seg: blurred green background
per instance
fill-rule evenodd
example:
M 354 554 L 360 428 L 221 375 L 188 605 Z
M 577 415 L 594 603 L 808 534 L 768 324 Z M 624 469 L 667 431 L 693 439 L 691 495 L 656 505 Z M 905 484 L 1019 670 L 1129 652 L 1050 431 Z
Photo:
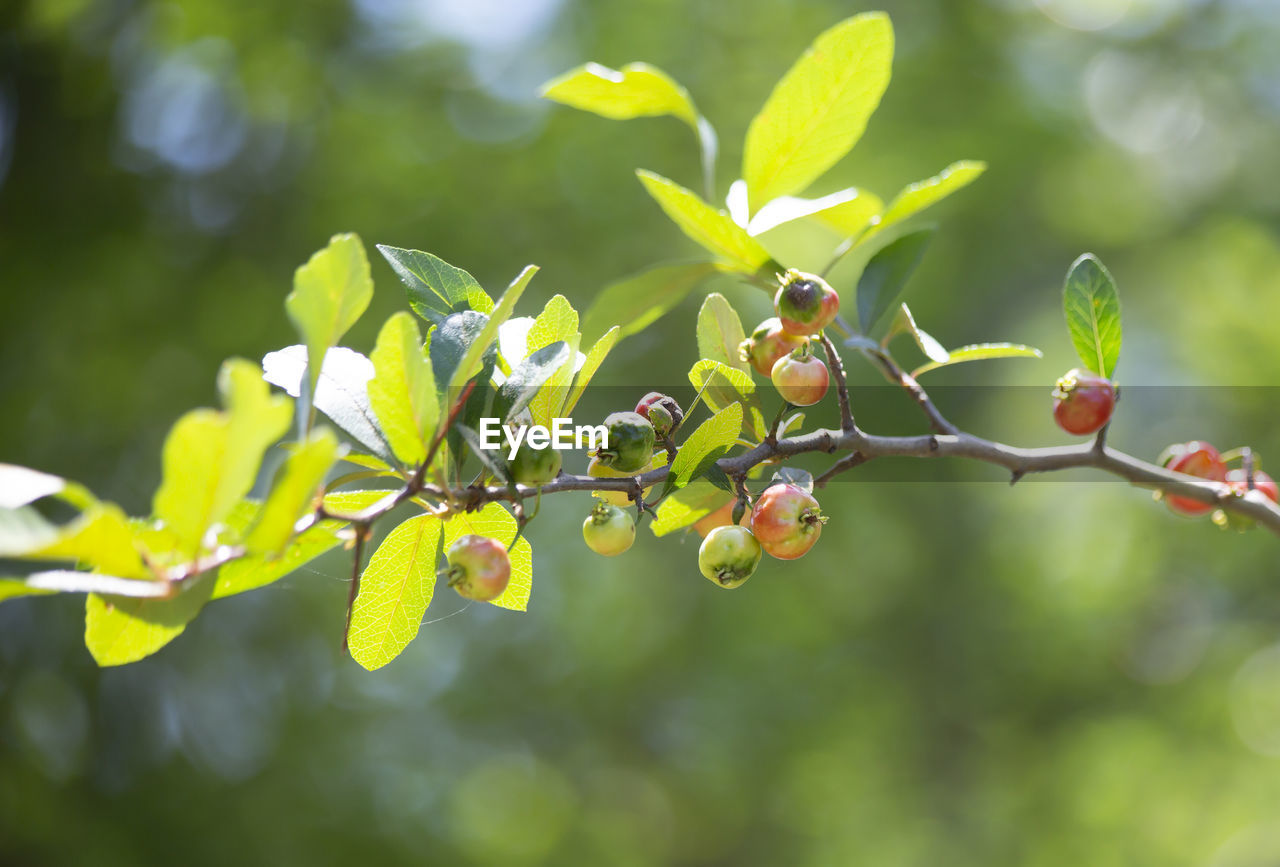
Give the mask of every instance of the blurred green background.
M 766 563 L 742 591 L 722 594 L 695 572 L 696 539 L 643 539 L 618 561 L 589 558 L 577 537 L 587 498 L 556 497 L 532 527 L 536 583 L 529 613 L 517 615 L 439 595 L 416 642 L 391 666 L 370 675 L 336 650 L 346 590 L 342 557 L 322 561 L 265 590 L 214 604 L 158 657 L 118 670 L 96 670 L 81 642 L 83 603 L 76 597 L 9 601 L 0 607 L 0 864 L 493 864 L 1256 865 L 1280 863 L 1280 546 L 1267 534 L 1236 535 L 1174 517 L 1140 491 L 1085 475 L 1008 485 L 989 467 L 899 464 L 861 468 L 822 495 L 833 520 L 817 549 L 799 564 Z M 947 345 L 1010 339 L 1043 346 L 1046 359 L 973 365 L 931 375 L 942 408 L 974 432 L 1028 445 L 1063 441 L 1048 415 L 1048 388 L 1072 362 L 1058 295 L 1067 264 L 1086 248 L 1104 257 L 1121 285 L 1127 339 L 1118 377 L 1127 388 L 1111 442 L 1150 458 L 1167 442 L 1200 437 L 1280 456 L 1275 414 L 1280 306 L 1280 6 L 1268 0 L 908 0 L 881 4 L 544 0 L 255 0 L 9 0 L 0 18 L 0 459 L 76 478 L 136 513 L 148 510 L 165 430 L 184 409 L 213 402 L 217 363 L 294 343 L 282 306 L 294 268 L 336 231 L 434 252 L 498 290 L 528 262 L 541 264 L 525 314 L 559 291 L 582 309 L 602 286 L 651 262 L 695 253 L 633 179 L 639 165 L 696 186 L 697 156 L 688 130 L 669 118 L 615 123 L 536 101 L 538 83 L 583 61 L 657 63 L 688 87 L 722 136 L 719 193 L 735 178 L 743 132 L 775 81 L 819 31 L 864 8 L 887 8 L 899 35 L 894 80 L 862 143 L 813 192 L 857 184 L 885 196 L 961 157 L 988 160 L 988 174 L 932 212 L 944 226 L 909 295 L 919 322 Z M 618 409 L 654 386 L 679 385 L 693 360 L 694 299 L 610 356 L 593 410 Z M 367 352 L 382 318 L 405 305 L 398 281 L 378 259 L 374 307 L 344 342 Z M 872 431 L 916 431 L 920 422 L 888 395 L 884 419 L 859 417 Z M 719 286 L 753 322 L 768 309 L 764 294 L 728 281 Z M 875 385 L 874 372 L 852 363 L 855 383 Z

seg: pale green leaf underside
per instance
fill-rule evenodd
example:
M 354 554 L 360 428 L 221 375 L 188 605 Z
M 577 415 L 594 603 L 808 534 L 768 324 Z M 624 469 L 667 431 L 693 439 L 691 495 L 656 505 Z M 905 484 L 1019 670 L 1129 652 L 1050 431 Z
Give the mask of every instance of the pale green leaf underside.
M 697 320 L 697 344 L 700 357 L 716 360 L 746 373 L 750 372 L 748 365 L 740 356 L 740 345 L 746 337 L 739 316 L 727 299 L 719 293 L 711 293 L 706 298 L 699 312 Z
M 435 588 L 441 526 L 441 520 L 433 515 L 423 514 L 408 519 L 393 529 L 375 551 L 361 576 L 359 592 L 353 606 L 348 640 L 351 656 L 369 671 L 379 668 L 398 656 L 416 635 Z
M 890 78 L 894 38 L 888 15 L 876 12 L 859 15 L 839 23 L 820 35 L 775 87 L 758 115 L 752 120 L 746 137 L 743 176 L 747 183 L 752 213 L 774 198 L 800 192 L 848 153 L 864 132 L 867 121 L 879 103 Z
M 1121 348 L 1122 334 L 1119 301 L 1114 281 L 1102 262 L 1091 254 L 1084 254 L 1073 263 L 1065 282 L 1063 296 L 1064 312 L 1072 342 L 1081 360 L 1088 369 L 1110 379 L 1113 375 Z
M 994 359 L 1011 358 L 1042 358 L 1042 352 L 1034 347 L 1010 343 L 987 343 L 981 344 L 966 345 L 950 351 L 947 360 L 940 362 L 930 362 L 920 366 L 911 373 L 912 377 L 917 377 L 931 370 L 966 362 Z
M 627 119 L 649 116 L 672 115 L 683 121 L 698 132 L 698 114 L 686 90 L 660 69 L 645 63 L 631 63 L 616 70 L 594 63 L 588 63 L 567 72 L 543 85 L 541 95 L 556 102 L 612 119 Z
M 637 170 L 637 175 L 649 193 L 673 222 L 689 237 L 707 250 L 720 257 L 735 269 L 744 273 L 753 274 L 772 259 L 765 248 L 732 220 L 728 214 L 709 205 L 696 194 L 668 179 L 646 170 Z

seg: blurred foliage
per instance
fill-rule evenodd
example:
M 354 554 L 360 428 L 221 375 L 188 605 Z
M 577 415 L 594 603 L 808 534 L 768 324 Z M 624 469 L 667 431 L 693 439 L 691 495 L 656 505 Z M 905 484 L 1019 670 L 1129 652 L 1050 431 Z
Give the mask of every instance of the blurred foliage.
M 160 656 L 121 670 L 97 670 L 82 647 L 77 600 L 13 600 L 0 607 L 0 862 L 19 864 L 425 863 L 1259 864 L 1280 858 L 1272 806 L 1280 792 L 1280 677 L 1275 539 L 1178 521 L 1138 492 L 1083 476 L 1008 486 L 985 468 L 869 466 L 827 490 L 828 536 L 796 569 L 767 564 L 743 591 L 720 594 L 696 573 L 694 540 L 643 538 L 625 558 L 589 560 L 576 541 L 582 513 L 560 497 L 532 526 L 538 578 L 528 614 L 441 607 L 400 661 L 369 675 L 336 650 L 346 589 L 341 554 L 264 591 L 220 602 Z M 721 133 L 720 195 L 737 176 L 743 132 L 778 77 L 816 34 L 857 9 L 835 2 L 764 3 L 404 0 L 226 3 L 210 0 L 17 0 L 0 13 L 0 432 L 0 459 L 79 479 L 138 513 L 159 481 L 159 442 L 183 409 L 213 402 L 214 370 L 226 355 L 256 357 L 294 341 L 282 305 L 294 268 L 336 231 L 439 254 L 498 291 L 530 261 L 543 267 L 526 304 L 563 292 L 581 309 L 598 289 L 647 264 L 693 252 L 633 178 L 638 165 L 693 186 L 699 159 L 688 129 L 670 118 L 612 123 L 535 100 L 537 85 L 578 63 L 648 61 L 673 74 Z M 893 81 L 861 144 L 813 193 L 859 184 L 884 197 L 962 157 L 987 161 L 985 176 L 938 208 L 943 226 L 910 292 L 915 319 L 946 345 L 1009 338 L 1045 348 L 1046 360 L 966 365 L 934 373 L 937 401 L 965 428 L 1019 443 L 1058 442 L 1047 408 L 1051 382 L 1073 362 L 1057 294 L 1067 265 L 1085 248 L 1106 260 L 1125 296 L 1124 396 L 1112 441 L 1140 455 L 1195 436 L 1280 457 L 1274 422 L 1280 214 L 1280 8 L 1263 0 L 900 0 L 887 3 L 899 40 Z M 656 386 L 679 383 L 694 357 L 695 296 L 654 328 L 619 345 L 601 373 L 623 405 Z M 377 324 L 405 303 L 390 268 L 374 262 L 374 306 L 346 341 L 369 350 Z M 767 316 L 764 295 L 725 279 L 715 284 L 751 319 Z M 912 431 L 919 422 L 892 396 L 869 427 Z M 781 254 L 816 255 L 780 230 Z M 580 414 L 613 410 L 603 389 Z M 853 365 L 855 384 L 877 383 L 869 367 Z

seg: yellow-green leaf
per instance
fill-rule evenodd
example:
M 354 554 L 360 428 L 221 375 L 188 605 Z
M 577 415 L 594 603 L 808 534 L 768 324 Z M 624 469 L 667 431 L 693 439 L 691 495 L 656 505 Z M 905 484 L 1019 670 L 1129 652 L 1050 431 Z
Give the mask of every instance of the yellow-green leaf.
M 586 388 L 610 351 L 620 338 L 622 332 L 618 326 L 614 326 L 599 339 L 586 354 L 586 358 L 575 379 L 562 411 L 566 417 L 570 416 L 584 393 Z
M 310 511 L 324 483 L 326 475 L 338 458 L 340 446 L 332 430 L 326 427 L 320 427 L 313 430 L 307 439 L 290 454 L 279 472 L 268 497 L 260 512 L 256 523 L 246 539 L 246 547 L 252 552 L 273 555 L 284 549 L 293 535 L 295 523 L 306 513 Z
M 736 442 L 741 431 L 743 418 L 743 407 L 737 403 L 732 403 L 701 424 L 680 446 L 667 478 L 667 488 L 681 488 L 708 471 L 713 464 L 730 450 Z
M 657 516 L 651 523 L 651 529 L 655 536 L 660 537 L 689 526 L 732 500 L 733 496 L 704 479 L 695 480 L 664 498 L 657 508 Z
M 532 549 L 524 535 L 511 546 L 511 541 L 515 536 L 518 527 L 513 516 L 498 503 L 490 502 L 477 512 L 455 514 L 445 522 L 443 550 L 447 553 L 449 546 L 463 535 L 474 534 L 492 538 L 509 548 L 511 567 L 510 582 L 506 591 L 490 603 L 497 606 L 519 611 L 527 610 L 532 581 Z
M 616 70 L 594 63 L 588 63 L 563 74 L 543 85 L 540 95 L 554 101 L 612 119 L 628 119 L 647 116 L 671 115 L 680 118 L 697 132 L 698 114 L 686 90 L 660 69 L 645 63 L 631 63 Z
M 465 383 L 481 371 L 483 355 L 497 338 L 499 328 L 511 315 L 517 302 L 532 278 L 538 271 L 538 267 L 530 265 L 526 267 L 509 286 L 490 314 L 476 338 L 471 342 L 450 378 L 444 397 L 445 404 L 451 403 Z
M 935 176 L 909 185 L 897 194 L 878 221 L 867 233 L 863 241 L 891 226 L 906 220 L 976 180 L 986 170 L 986 163 L 978 161 L 957 161 Z
M 98 665 L 106 667 L 134 662 L 152 654 L 180 635 L 209 598 L 214 585 L 214 575 L 208 574 L 197 579 L 172 599 L 155 599 L 89 594 L 86 604 L 85 643 Z
M 286 299 L 286 312 L 307 345 L 311 392 L 314 392 L 326 351 L 336 344 L 365 311 L 372 297 L 373 287 L 369 263 L 361 240 L 354 234 L 334 235 L 325 248 L 317 252 L 295 272 L 293 289 Z
M 719 293 L 710 293 L 706 298 L 698 314 L 696 332 L 698 350 L 700 357 L 716 360 L 745 373 L 749 372 L 749 365 L 741 359 L 740 344 L 745 340 L 745 333 L 739 316 L 727 299 Z
M 702 393 L 703 399 L 713 411 L 719 411 L 734 403 L 740 404 L 743 410 L 742 423 L 747 432 L 757 439 L 763 438 L 768 430 L 754 382 L 749 374 L 711 359 L 703 359 L 696 363 L 689 373 L 689 379 L 694 388 Z
M 359 591 L 352 610 L 348 643 L 351 656 L 369 671 L 379 668 L 398 656 L 416 635 L 435 588 L 441 526 L 441 520 L 434 515 L 422 514 L 406 520 L 391 531 L 375 551 L 361 576 Z
M 689 237 L 740 272 L 754 274 L 772 259 L 764 247 L 733 221 L 725 211 L 715 209 L 696 194 L 666 178 L 645 170 L 638 170 L 637 175 L 649 193 L 673 222 Z
M 375 375 L 368 383 L 369 400 L 380 426 L 396 456 L 409 467 L 417 466 L 423 461 L 438 422 L 440 408 L 430 359 L 423 347 L 423 339 L 413 315 L 402 311 L 391 316 L 380 331 L 375 348 L 370 357 L 375 369 Z
M 750 207 L 753 212 L 775 197 L 801 192 L 847 153 L 863 134 L 868 119 L 878 105 L 890 78 L 894 39 L 888 15 L 878 12 L 859 15 L 841 22 L 820 35 L 777 84 L 759 114 L 750 123 L 745 144 L 743 176 L 748 186 Z
M 968 345 L 952 350 L 945 361 L 932 361 L 916 368 L 911 374 L 912 378 L 917 378 L 924 373 L 943 367 L 965 362 L 993 359 L 1010 358 L 1042 358 L 1042 352 L 1036 348 L 1020 344 L 1004 343 L 987 343 Z
M 660 318 L 680 303 L 695 288 L 718 271 L 716 265 L 705 262 L 656 266 L 612 284 L 597 293 L 584 317 L 582 332 L 589 340 L 591 336 L 602 334 L 613 326 L 619 329 L 619 339 L 638 333 Z

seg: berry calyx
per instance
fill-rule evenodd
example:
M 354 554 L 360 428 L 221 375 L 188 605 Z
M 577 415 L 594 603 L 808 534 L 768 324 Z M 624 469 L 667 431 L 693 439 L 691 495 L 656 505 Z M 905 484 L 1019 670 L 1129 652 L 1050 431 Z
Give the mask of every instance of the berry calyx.
M 645 417 L 635 412 L 615 412 L 603 419 L 608 433 L 607 447 L 599 450 L 596 455 L 602 464 L 628 474 L 640 472 L 652 458 L 655 439 L 655 429 Z
M 773 367 L 770 376 L 775 387 L 784 400 L 795 406 L 809 406 L 817 403 L 826 395 L 829 385 L 829 373 L 826 364 L 803 348 L 777 360 Z
M 751 365 L 754 370 L 762 376 L 769 377 L 776 361 L 807 344 L 808 338 L 791 334 L 784 330 L 781 321 L 776 317 L 772 317 L 760 323 L 747 339 L 739 345 L 740 358 Z
M 1227 469 L 1218 450 L 1209 443 L 1201 441 L 1192 441 L 1171 446 L 1162 455 L 1161 464 L 1168 469 L 1209 481 L 1222 482 L 1226 480 Z M 1169 508 L 1176 513 L 1188 516 L 1197 516 L 1207 514 L 1215 508 L 1213 504 L 1177 495 L 1169 495 L 1164 498 Z
M 1058 380 L 1052 395 L 1054 399 L 1053 415 L 1056 422 L 1065 432 L 1075 435 L 1087 435 L 1095 433 L 1107 424 L 1111 417 L 1116 403 L 1117 393 L 1114 383 L 1103 377 L 1077 368 L 1069 371 Z
M 652 462 L 636 472 L 623 472 L 602 463 L 598 458 L 594 457 L 589 460 L 587 472 L 589 476 L 605 479 L 624 478 L 633 478 L 648 472 L 656 468 Z M 593 496 L 607 503 L 618 506 L 626 506 L 632 501 L 627 493 L 618 491 L 598 491 L 593 491 Z M 643 496 L 647 499 L 652 490 L 652 486 L 643 490 Z
M 664 437 L 677 427 L 683 419 L 683 412 L 677 401 L 666 395 L 655 392 L 650 392 L 644 396 L 635 408 L 635 412 L 645 418 L 650 423 L 658 437 Z
M 698 558 L 699 569 L 704 576 L 720 587 L 730 589 L 740 586 L 754 573 L 763 555 L 762 547 L 748 528 L 737 526 L 721 526 L 711 530 L 700 546 Z
M 593 509 L 583 523 L 583 537 L 588 547 L 593 551 L 604 556 L 616 556 L 625 552 L 633 545 L 636 535 L 634 520 L 629 513 L 616 506 L 600 502 Z
M 694 530 L 701 536 L 705 538 L 712 530 L 718 527 L 733 525 L 732 514 L 736 503 L 735 499 L 730 501 L 714 511 L 702 517 L 692 525 Z M 752 511 L 747 508 L 738 524 L 744 527 L 750 527 Z
M 801 336 L 816 335 L 834 320 L 840 309 L 839 296 L 821 277 L 792 269 L 780 276 L 781 286 L 775 296 L 775 310 L 784 330 L 792 335 Z
M 1280 488 L 1274 479 L 1264 472 L 1256 470 L 1253 475 L 1253 489 L 1257 491 L 1274 502 L 1280 503 Z M 1227 471 L 1225 478 L 1226 483 L 1237 495 L 1244 496 L 1249 489 L 1246 470 L 1238 468 Z
M 548 483 L 557 477 L 562 467 L 562 456 L 559 450 L 551 448 L 536 449 L 523 442 L 508 465 L 512 480 L 518 484 L 533 487 L 539 487 Z
M 781 483 L 770 486 L 756 501 L 751 520 L 752 531 L 765 552 L 776 559 L 789 560 L 797 559 L 808 552 L 820 537 L 823 525 L 828 519 L 822 514 L 817 500 L 809 493 L 796 485 Z
M 444 572 L 448 583 L 461 597 L 478 601 L 490 601 L 497 598 L 505 591 L 510 579 L 510 561 L 506 548 L 494 539 L 470 534 L 459 537 L 449 548 L 446 557 L 449 566 Z

